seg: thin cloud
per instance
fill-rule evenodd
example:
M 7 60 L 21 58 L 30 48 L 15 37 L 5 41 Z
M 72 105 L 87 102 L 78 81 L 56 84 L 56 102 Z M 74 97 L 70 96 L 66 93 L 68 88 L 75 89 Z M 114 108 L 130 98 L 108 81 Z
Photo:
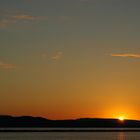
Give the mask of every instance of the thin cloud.
M 7 69 L 12 69 L 16 68 L 16 66 L 12 64 L 8 63 L 0 62 L 0 68 Z
M 112 57 L 125 57 L 136 58 L 140 58 L 140 54 L 136 53 L 118 53 L 114 54 L 111 54 Z
M 1 19 L 0 22 L 0 28 L 4 28 L 9 26 L 12 25 L 16 24 L 20 21 L 21 22 L 29 21 L 33 21 L 42 19 L 46 19 L 43 17 L 38 17 L 27 14 L 16 14 L 18 15 L 9 16 L 4 19 Z
M 51 54 L 50 53 L 46 54 L 46 53 L 41 54 L 41 58 L 44 60 L 58 60 L 62 58 L 63 54 L 63 52 L 59 51 Z
M 50 57 L 52 58 L 50 59 L 54 60 L 58 60 L 62 58 L 63 53 L 62 52 L 58 52 Z
M 22 14 L 20 15 L 18 15 L 12 16 L 13 19 L 18 20 L 35 20 L 37 18 L 35 17 L 30 15 Z

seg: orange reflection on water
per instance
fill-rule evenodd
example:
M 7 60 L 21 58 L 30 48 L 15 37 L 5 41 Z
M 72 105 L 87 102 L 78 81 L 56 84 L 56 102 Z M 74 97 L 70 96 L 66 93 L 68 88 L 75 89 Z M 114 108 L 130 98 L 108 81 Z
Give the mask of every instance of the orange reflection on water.
M 124 132 L 120 132 L 118 135 L 118 139 L 116 140 L 126 140 L 126 138 Z

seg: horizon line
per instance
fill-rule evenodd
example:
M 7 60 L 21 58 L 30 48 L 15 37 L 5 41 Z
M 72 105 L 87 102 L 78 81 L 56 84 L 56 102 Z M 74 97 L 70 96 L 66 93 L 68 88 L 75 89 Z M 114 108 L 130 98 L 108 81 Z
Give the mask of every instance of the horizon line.
M 118 116 L 118 118 L 116 117 L 112 118 L 114 117 L 84 117 L 80 118 L 82 117 L 77 118 L 73 118 L 63 119 L 52 119 L 42 116 L 27 115 L 6 115 L 0 114 L 0 117 L 30 117 L 37 118 L 41 118 L 54 121 L 57 120 L 73 120 L 86 119 L 109 119 L 116 120 L 120 120 Z M 124 118 L 124 121 L 130 120 L 135 121 L 140 121 L 140 119 L 134 119 L 128 118 Z

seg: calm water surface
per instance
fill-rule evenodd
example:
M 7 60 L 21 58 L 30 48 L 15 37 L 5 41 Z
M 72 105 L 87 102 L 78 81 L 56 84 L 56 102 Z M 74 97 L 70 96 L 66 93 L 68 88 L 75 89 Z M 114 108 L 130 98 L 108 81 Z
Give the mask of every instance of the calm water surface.
M 38 132 L 28 133 L 30 132 L 21 133 L 17 132 L 13 133 L 9 132 L 11 133 L 0 133 L 0 140 L 140 140 L 140 133 L 138 132 L 83 132 L 85 133 L 77 132 Z

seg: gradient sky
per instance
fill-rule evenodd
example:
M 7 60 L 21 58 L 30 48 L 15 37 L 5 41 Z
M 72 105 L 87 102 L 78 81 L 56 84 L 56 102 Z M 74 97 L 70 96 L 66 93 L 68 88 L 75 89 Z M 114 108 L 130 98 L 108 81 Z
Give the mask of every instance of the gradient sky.
M 140 0 L 1 0 L 0 3 L 0 114 L 42 116 L 51 119 L 67 119 L 83 117 L 101 117 L 114 118 L 122 116 L 126 118 L 135 119 L 140 119 L 140 84 Z

